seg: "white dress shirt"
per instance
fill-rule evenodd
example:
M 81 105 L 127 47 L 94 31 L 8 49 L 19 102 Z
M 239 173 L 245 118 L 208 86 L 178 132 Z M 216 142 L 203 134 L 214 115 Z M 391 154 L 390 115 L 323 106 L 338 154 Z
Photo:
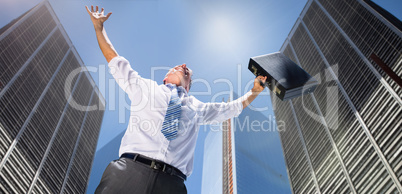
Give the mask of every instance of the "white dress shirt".
M 109 64 L 113 76 L 116 80 L 118 84 L 128 95 L 131 101 L 131 112 L 128 127 L 122 139 L 119 153 L 120 157 L 123 153 L 137 153 L 158 160 L 162 161 L 177 168 L 184 174 L 188 176 L 192 173 L 194 153 L 198 133 L 199 125 L 215 123 L 215 125 L 230 118 L 238 116 L 243 109 L 242 100 L 252 94 L 249 92 L 239 99 L 228 103 L 204 103 L 189 95 L 183 87 L 179 86 L 179 96 L 182 100 L 181 115 L 179 122 L 178 135 L 176 139 L 170 141 L 165 138 L 161 131 L 166 111 L 170 100 L 172 87 L 165 85 L 158 85 L 155 81 L 143 78 L 135 71 L 131 67 L 129 63 L 124 57 L 119 56 L 112 59 Z

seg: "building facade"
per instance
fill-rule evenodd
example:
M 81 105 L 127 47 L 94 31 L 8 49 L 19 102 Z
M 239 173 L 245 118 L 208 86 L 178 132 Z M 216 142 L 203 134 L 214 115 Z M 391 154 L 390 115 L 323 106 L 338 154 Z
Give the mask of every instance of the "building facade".
M 224 162 L 223 160 L 222 147 L 222 130 L 214 132 L 210 131 L 207 135 L 204 142 L 203 164 L 202 179 L 201 194 L 206 194 L 223 193 L 223 169 L 222 167 Z
M 86 188 L 105 108 L 105 101 L 85 67 L 81 59 L 47 0 L 39 4 L 19 17 L 0 29 L 0 193 L 84 193 Z
M 291 193 L 285 165 L 284 158 L 281 148 L 279 136 L 272 117 L 268 117 L 250 107 L 246 107 L 239 117 L 227 120 L 219 126 L 212 127 L 205 140 L 202 189 L 202 194 L 219 193 L 229 194 L 238 193 Z
M 401 83 L 402 71 L 402 41 L 401 22 L 386 11 L 369 0 L 309 0 L 280 50 L 320 82 L 314 93 L 286 101 L 272 98 L 276 119 L 285 123 L 285 129 L 279 132 L 288 172 L 292 193 L 402 193 L 402 103 L 401 99 L 402 93 Z

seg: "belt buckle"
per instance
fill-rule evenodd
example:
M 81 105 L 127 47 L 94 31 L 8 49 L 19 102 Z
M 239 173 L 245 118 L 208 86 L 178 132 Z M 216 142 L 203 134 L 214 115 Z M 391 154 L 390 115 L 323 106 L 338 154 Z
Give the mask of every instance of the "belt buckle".
M 159 170 L 161 168 L 160 164 L 155 162 L 155 160 L 152 160 L 150 168 L 157 170 Z

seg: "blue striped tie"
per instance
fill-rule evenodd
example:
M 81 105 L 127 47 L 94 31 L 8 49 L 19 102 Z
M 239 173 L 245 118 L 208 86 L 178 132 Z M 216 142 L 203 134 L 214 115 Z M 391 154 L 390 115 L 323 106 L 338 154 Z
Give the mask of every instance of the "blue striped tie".
M 177 87 L 173 87 L 172 92 L 171 98 L 166 112 L 165 119 L 162 125 L 162 129 L 161 131 L 166 138 L 170 141 L 178 137 L 178 129 L 179 121 L 181 114 L 181 101 L 182 101 L 178 96 L 178 94 Z

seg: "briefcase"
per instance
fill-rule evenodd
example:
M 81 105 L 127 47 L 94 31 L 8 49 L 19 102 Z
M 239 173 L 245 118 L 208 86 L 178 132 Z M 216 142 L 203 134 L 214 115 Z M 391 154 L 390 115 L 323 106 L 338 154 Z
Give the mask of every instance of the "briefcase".
M 274 94 L 282 100 L 287 100 L 301 96 L 305 94 L 312 93 L 315 89 L 318 84 L 317 80 L 309 74 L 299 66 L 282 53 L 278 52 L 250 58 L 248 69 L 256 76 L 260 75 L 267 76 L 267 80 L 265 84 Z

